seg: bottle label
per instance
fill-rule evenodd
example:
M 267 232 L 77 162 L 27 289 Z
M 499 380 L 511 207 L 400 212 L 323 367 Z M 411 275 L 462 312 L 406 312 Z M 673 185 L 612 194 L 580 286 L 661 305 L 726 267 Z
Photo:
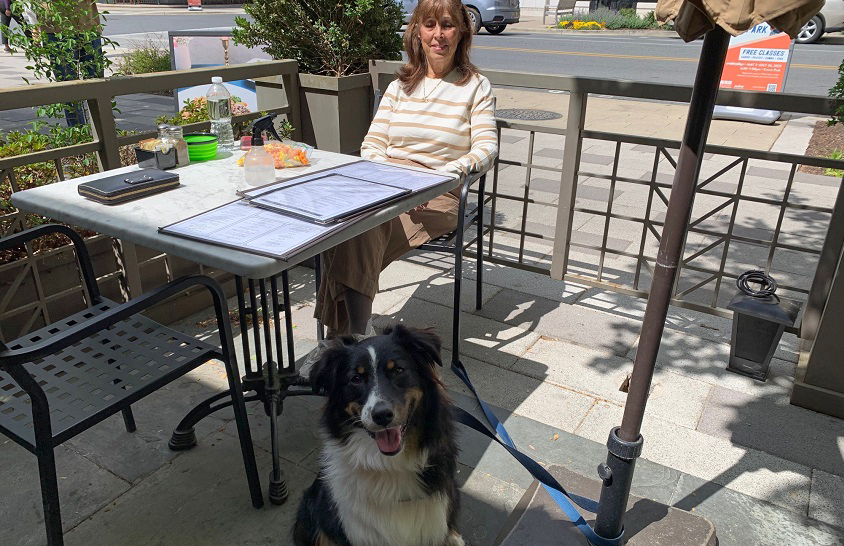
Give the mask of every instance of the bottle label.
M 231 108 L 229 99 L 218 99 L 214 100 L 209 100 L 207 104 L 209 109 L 209 116 L 212 121 L 215 120 L 231 117 Z

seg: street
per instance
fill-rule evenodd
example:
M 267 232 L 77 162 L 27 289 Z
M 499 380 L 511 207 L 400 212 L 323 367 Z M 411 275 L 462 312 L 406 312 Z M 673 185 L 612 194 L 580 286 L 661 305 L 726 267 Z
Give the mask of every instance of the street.
M 480 68 L 507 70 L 519 67 L 519 71 L 692 85 L 702 40 L 687 44 L 674 34 L 666 31 L 666 37 L 607 34 L 552 34 L 520 32 L 518 24 L 508 27 L 502 35 L 492 36 L 483 31 L 474 37 L 473 61 Z M 837 69 L 844 56 L 844 39 L 830 35 L 821 43 L 795 46 L 785 88 L 786 92 L 826 96 L 837 79 Z M 223 13 L 191 14 L 181 12 L 165 15 L 131 15 L 115 14 L 107 16 L 106 33 L 125 47 L 146 41 L 147 33 L 153 32 L 165 42 L 166 30 L 224 27 L 232 27 L 236 13 L 234 9 L 231 15 Z

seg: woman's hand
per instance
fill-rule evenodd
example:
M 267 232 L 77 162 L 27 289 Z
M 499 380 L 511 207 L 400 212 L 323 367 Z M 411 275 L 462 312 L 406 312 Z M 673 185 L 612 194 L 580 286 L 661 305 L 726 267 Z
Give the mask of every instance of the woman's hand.
M 9 9 L 5 10 L 5 14 L 7 17 L 11 17 L 12 15 L 12 13 Z
M 429 203 L 430 202 L 426 202 L 413 208 L 410 212 L 419 212 L 423 211 L 428 207 Z

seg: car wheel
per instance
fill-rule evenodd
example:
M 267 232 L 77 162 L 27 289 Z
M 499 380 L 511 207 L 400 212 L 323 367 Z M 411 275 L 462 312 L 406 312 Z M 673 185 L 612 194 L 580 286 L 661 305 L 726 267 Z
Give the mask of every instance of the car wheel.
M 820 38 L 824 31 L 824 26 L 823 21 L 819 16 L 815 16 L 802 27 L 797 36 L 796 42 L 802 44 L 814 43 Z
M 485 27 L 488 33 L 493 34 L 498 34 L 502 33 L 505 29 L 507 25 L 505 24 L 502 24 L 498 25 L 489 25 Z
M 479 12 L 477 9 L 470 7 L 466 7 L 469 17 L 471 30 L 472 34 L 477 34 L 481 27 L 481 17 Z

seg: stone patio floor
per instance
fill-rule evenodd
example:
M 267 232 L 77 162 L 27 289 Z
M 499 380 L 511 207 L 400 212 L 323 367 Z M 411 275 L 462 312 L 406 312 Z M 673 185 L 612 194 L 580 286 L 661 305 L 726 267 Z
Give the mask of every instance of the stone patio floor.
M 766 384 L 726 372 L 728 320 L 671 308 L 644 425 L 645 449 L 636 471 L 633 493 L 704 515 L 715 523 L 721 545 L 844 545 L 844 421 L 788 405 L 795 357 L 793 336 L 784 338 Z M 167 447 L 170 431 L 191 406 L 226 386 L 221 364 L 212 361 L 134 406 L 138 432 L 127 434 L 117 415 L 56 450 L 67 545 L 164 544 L 288 544 L 298 498 L 315 476 L 319 448 L 316 429 L 320 400 L 314 397 L 288 398 L 280 421 L 283 464 L 289 480 L 290 500 L 281 507 L 251 508 L 230 410 L 206 418 L 198 427 L 199 446 L 187 452 L 171 452 Z M 625 394 L 618 389 L 632 366 L 643 302 L 506 267 L 485 265 L 484 309 L 474 312 L 473 268 L 466 275 L 462 321 L 464 361 L 481 395 L 497 407 L 517 445 L 543 463 L 556 463 L 590 478 L 607 453 L 603 444 L 610 428 L 620 423 Z M 531 479 L 503 450 L 471 431 L 461 431 L 462 532 L 470 545 L 489 545 Z M 377 328 L 400 320 L 411 325 L 436 327 L 444 341 L 444 361 L 449 362 L 453 271 L 438 256 L 418 253 L 387 268 L 375 306 Z M 27 545 L 44 543 L 36 459 L 7 439 L 0 447 L 2 478 L 0 545 Z M 313 270 L 299 267 L 291 275 L 297 359 L 315 345 Z M 268 424 L 261 405 L 251 404 L 250 417 L 264 489 L 270 467 Z M 176 328 L 204 337 L 213 335 L 212 313 L 204 312 L 178 323 Z M 457 378 L 445 367 L 443 376 L 458 405 L 475 407 Z

